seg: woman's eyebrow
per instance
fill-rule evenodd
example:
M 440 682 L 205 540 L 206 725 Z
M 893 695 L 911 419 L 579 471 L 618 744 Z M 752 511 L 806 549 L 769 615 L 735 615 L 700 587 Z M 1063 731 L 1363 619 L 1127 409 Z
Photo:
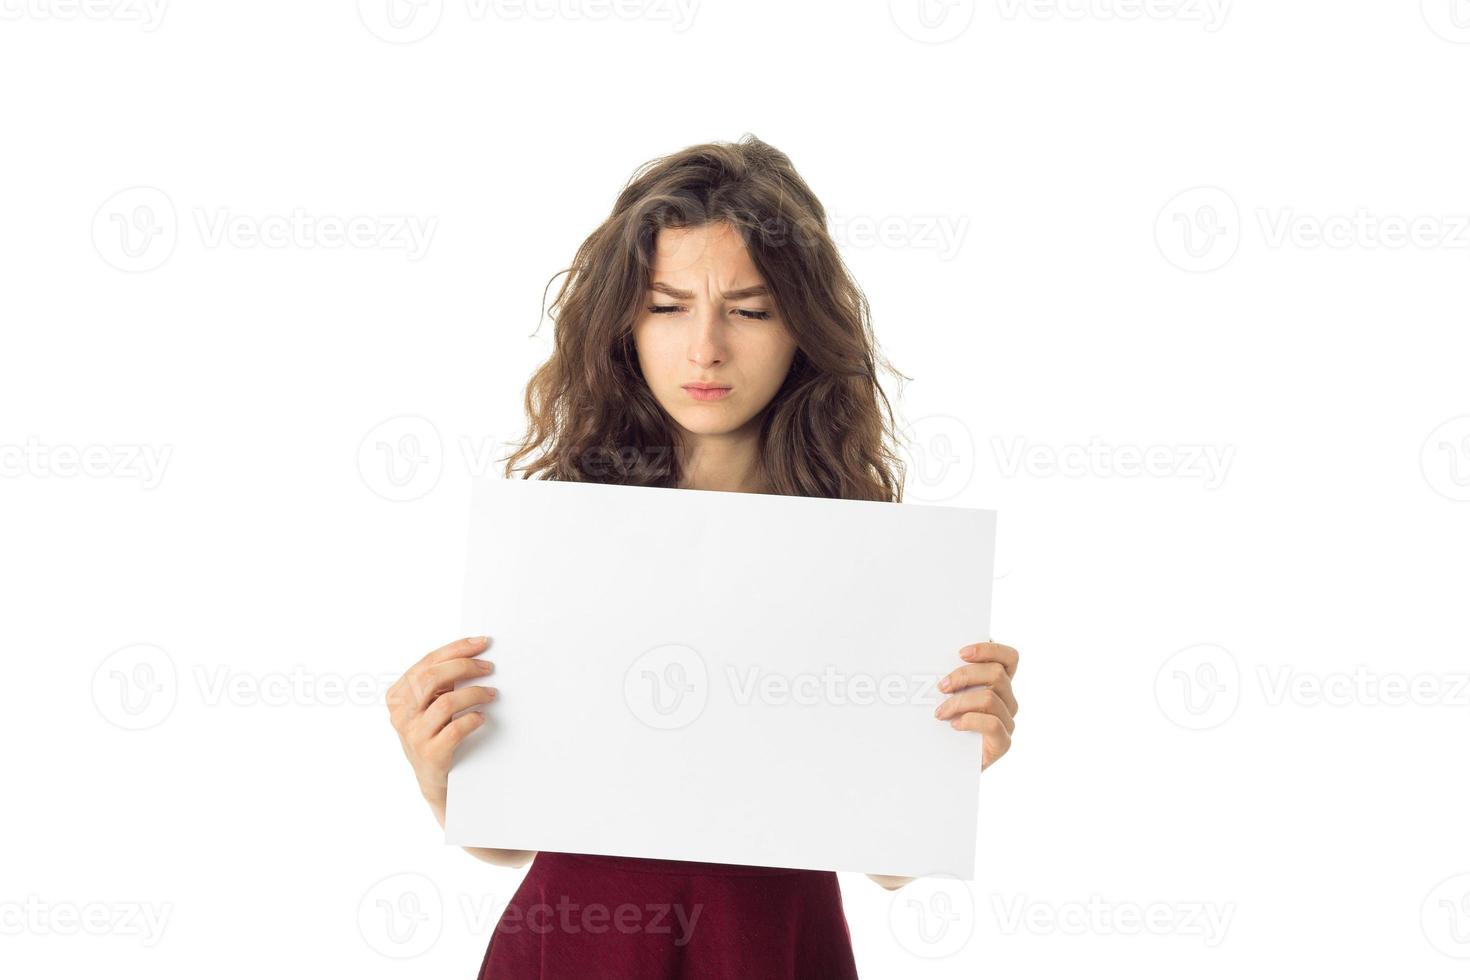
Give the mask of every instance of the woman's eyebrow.
M 763 284 L 757 284 L 752 286 L 739 288 L 723 294 L 724 300 L 731 301 L 769 295 L 769 289 Z M 656 292 L 662 293 L 676 299 L 685 300 L 693 299 L 695 294 L 691 291 L 677 289 L 664 283 L 655 281 L 651 283 L 649 289 Z

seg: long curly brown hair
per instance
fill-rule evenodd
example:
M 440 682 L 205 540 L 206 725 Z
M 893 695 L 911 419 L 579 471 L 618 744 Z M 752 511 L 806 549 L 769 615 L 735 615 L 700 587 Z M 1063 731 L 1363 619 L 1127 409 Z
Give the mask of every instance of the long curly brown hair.
M 737 142 L 703 143 L 643 164 L 623 188 L 609 217 L 580 246 L 571 266 L 551 278 L 566 276 L 549 311 L 555 321 L 553 353 L 531 378 L 525 392 L 527 432 L 506 460 L 505 476 L 677 488 L 682 468 L 675 423 L 656 400 L 643 377 L 632 338 L 634 320 L 645 301 L 659 229 L 692 228 L 723 220 L 738 230 L 798 348 L 784 383 L 759 416 L 759 457 L 766 485 L 777 494 L 899 502 L 905 467 L 898 453 L 893 410 L 877 378 L 878 366 L 906 381 L 877 351 L 868 303 L 833 244 L 823 206 L 783 152 L 748 134 Z

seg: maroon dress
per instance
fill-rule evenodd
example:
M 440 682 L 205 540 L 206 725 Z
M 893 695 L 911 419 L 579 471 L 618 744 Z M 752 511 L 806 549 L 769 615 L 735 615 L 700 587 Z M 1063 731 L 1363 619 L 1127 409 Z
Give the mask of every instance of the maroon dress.
M 548 852 L 540 852 L 497 924 L 483 961 L 478 980 L 815 980 L 853 980 L 857 973 L 836 874 L 829 872 Z

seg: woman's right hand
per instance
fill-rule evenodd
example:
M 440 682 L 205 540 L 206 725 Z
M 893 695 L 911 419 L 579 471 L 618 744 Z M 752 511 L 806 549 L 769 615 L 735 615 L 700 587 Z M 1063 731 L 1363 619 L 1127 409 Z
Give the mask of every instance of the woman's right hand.
M 455 690 L 456 681 L 486 676 L 494 669 L 491 663 L 474 657 L 486 648 L 485 636 L 458 639 L 425 655 L 387 690 L 387 703 L 392 723 L 416 775 L 422 793 L 439 814 L 447 797 L 447 777 L 455 749 L 468 733 L 483 724 L 484 716 L 481 710 L 466 711 L 454 719 L 456 712 L 491 702 L 498 694 L 497 689 L 474 683 Z

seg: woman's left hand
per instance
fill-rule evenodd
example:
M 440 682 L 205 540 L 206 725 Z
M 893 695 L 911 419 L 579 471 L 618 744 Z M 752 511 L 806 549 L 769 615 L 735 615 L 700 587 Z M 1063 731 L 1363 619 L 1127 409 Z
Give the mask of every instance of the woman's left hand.
M 962 647 L 958 656 L 966 663 L 939 680 L 939 691 L 951 695 L 936 708 L 935 717 L 949 722 L 957 730 L 979 732 L 983 735 L 982 770 L 1004 755 L 1010 747 L 1018 706 L 1012 687 L 1012 679 L 1018 666 L 1019 654 L 1013 647 L 992 642 L 981 642 Z

